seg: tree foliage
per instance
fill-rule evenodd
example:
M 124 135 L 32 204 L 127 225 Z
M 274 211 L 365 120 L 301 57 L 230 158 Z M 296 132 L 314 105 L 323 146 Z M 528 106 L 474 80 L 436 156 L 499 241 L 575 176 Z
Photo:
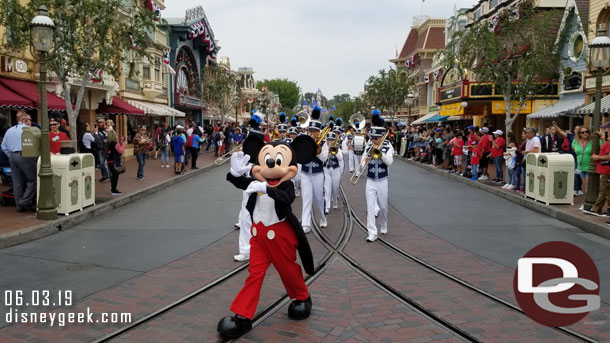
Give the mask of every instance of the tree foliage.
M 221 123 L 225 123 L 227 118 L 231 115 L 238 98 L 239 89 L 236 86 L 236 80 L 232 73 L 227 73 L 224 68 L 214 65 L 206 66 L 205 78 L 203 82 L 203 89 L 204 99 L 209 107 L 217 107 L 221 118 Z
M 259 81 L 256 86 L 259 91 L 262 90 L 262 86 L 267 86 L 268 91 L 278 94 L 280 102 L 282 106 L 282 111 L 287 112 L 291 111 L 299 102 L 300 89 L 296 82 L 286 79 L 275 79 L 269 80 L 265 79 L 263 82 Z
M 413 86 L 413 78 L 408 78 L 405 74 L 401 74 L 395 69 L 391 68 L 387 71 L 384 69 L 380 70 L 377 75 L 371 75 L 367 81 L 364 98 L 365 102 L 383 111 L 389 112 L 393 119 L 398 109 L 404 106 L 405 101 Z
M 442 63 L 446 69 L 457 68 L 460 72 L 471 71 L 477 81 L 494 83 L 503 96 L 506 106 L 506 129 L 510 130 L 526 102 L 535 95 L 548 92 L 552 86 L 552 82 L 557 80 L 560 61 L 560 52 L 558 48 L 564 40 L 563 33 L 558 33 L 563 12 L 558 10 L 545 10 L 535 9 L 533 0 L 525 0 L 517 11 L 501 10 L 498 15 L 498 21 L 494 27 L 487 21 L 483 21 L 455 34 L 441 55 Z
M 76 121 L 83 98 L 86 85 L 95 77 L 95 73 L 100 70 L 116 77 L 120 74 L 122 64 L 127 58 L 127 51 L 132 51 L 132 47 L 137 46 L 133 53 L 139 57 L 148 55 L 146 49 L 154 47 L 155 18 L 153 12 L 146 9 L 138 1 L 130 2 L 119 0 L 33 0 L 22 6 L 18 1 L 1 1 L 0 10 L 0 24 L 7 28 L 2 50 L 26 49 L 29 45 L 29 23 L 36 14 L 38 6 L 45 5 L 48 9 L 56 27 L 54 38 L 54 49 L 47 57 L 48 67 L 59 79 L 63 87 L 68 116 L 73 128 L 71 131 L 72 139 L 77 138 Z M 76 101 L 72 100 L 70 89 L 71 82 L 78 85 Z

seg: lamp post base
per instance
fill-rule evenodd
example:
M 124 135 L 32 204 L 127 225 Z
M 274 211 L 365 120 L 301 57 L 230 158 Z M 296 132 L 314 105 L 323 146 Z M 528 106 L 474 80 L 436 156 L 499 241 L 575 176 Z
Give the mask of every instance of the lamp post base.
M 46 210 L 44 210 L 38 209 L 37 214 L 37 219 L 42 220 L 55 220 L 58 218 L 57 211 L 56 209 Z

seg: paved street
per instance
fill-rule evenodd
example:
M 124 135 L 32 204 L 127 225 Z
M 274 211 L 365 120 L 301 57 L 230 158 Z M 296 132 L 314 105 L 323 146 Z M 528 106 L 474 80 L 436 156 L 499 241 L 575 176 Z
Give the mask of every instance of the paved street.
M 329 214 L 329 227 L 308 235 L 318 270 L 308 281 L 314 302 L 312 317 L 296 323 L 287 318 L 285 293 L 275 269 L 271 268 L 266 279 L 253 330 L 240 340 L 252 342 L 351 341 L 426 342 L 434 341 L 557 342 L 579 341 L 565 332 L 538 325 L 520 312 L 482 295 L 479 289 L 515 305 L 512 280 L 517 259 L 534 246 L 544 241 L 563 240 L 577 244 L 594 258 L 602 279 L 602 308 L 569 329 L 601 341 L 610 339 L 607 329 L 610 318 L 609 293 L 603 285 L 610 282 L 607 251 L 609 242 L 484 192 L 397 159 L 391 170 L 389 232 L 383 239 L 393 244 L 401 253 L 390 249 L 381 242 L 365 243 L 366 234 L 358 223 L 364 219 L 364 181 L 353 187 L 344 179 L 343 188 L 353 216 L 345 205 Z M 83 311 L 88 307 L 95 312 L 130 312 L 134 321 L 173 303 L 205 286 L 210 286 L 189 300 L 110 340 L 114 342 L 151 342 L 163 337 L 164 342 L 200 342 L 221 340 L 215 331 L 217 320 L 228 313 L 229 305 L 247 275 L 244 264 L 233 262 L 231 256 L 237 251 L 237 232 L 233 228 L 242 195 L 224 180 L 227 166 L 209 171 L 161 192 L 67 231 L 29 243 L 0 251 L 2 279 L 0 286 L 8 290 L 53 289 L 73 289 L 77 301 L 73 307 L 56 309 L 52 313 Z M 0 329 L 0 342 L 90 342 L 111 333 L 127 324 L 67 324 L 65 328 L 17 324 Z M 414 257 L 458 278 L 468 285 L 460 284 L 414 261 Z M 300 198 L 293 205 L 294 212 L 300 215 Z M 216 286 L 216 280 L 230 272 L 234 273 Z

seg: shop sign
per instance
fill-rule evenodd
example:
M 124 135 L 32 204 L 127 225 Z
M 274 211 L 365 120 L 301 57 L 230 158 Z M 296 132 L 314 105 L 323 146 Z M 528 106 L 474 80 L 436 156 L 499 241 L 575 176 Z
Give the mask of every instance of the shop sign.
M 440 109 L 440 115 L 443 116 L 449 116 L 462 115 L 466 112 L 465 111 L 464 107 L 462 107 L 461 103 L 456 103 L 452 104 L 442 105 Z
M 594 77 L 590 77 L 586 79 L 585 88 L 588 89 L 595 89 L 596 78 Z M 610 86 L 610 75 L 604 75 L 602 78 L 602 87 Z
M 492 114 L 506 114 L 506 110 L 505 101 L 492 101 Z M 520 114 L 528 114 L 532 113 L 532 101 L 526 101 L 523 105 L 521 109 Z M 511 102 L 511 114 L 515 114 L 519 104 L 518 100 Z
M 1 61 L 1 72 L 6 72 L 27 73 L 28 71 L 28 65 L 26 61 L 19 59 L 7 56 L 2 56 Z

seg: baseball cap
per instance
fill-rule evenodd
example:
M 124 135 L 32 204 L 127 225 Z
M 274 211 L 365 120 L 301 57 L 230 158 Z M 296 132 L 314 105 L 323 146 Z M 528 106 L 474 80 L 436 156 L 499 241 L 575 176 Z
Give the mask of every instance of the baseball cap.
M 486 127 L 484 127 L 480 129 L 480 132 L 488 133 L 489 131 L 490 130 Z
M 473 129 L 476 127 L 474 126 L 470 125 L 472 126 L 468 126 L 467 129 Z
M 497 130 L 492 133 L 495 134 L 502 136 L 500 135 L 503 135 L 503 131 L 501 130 Z

